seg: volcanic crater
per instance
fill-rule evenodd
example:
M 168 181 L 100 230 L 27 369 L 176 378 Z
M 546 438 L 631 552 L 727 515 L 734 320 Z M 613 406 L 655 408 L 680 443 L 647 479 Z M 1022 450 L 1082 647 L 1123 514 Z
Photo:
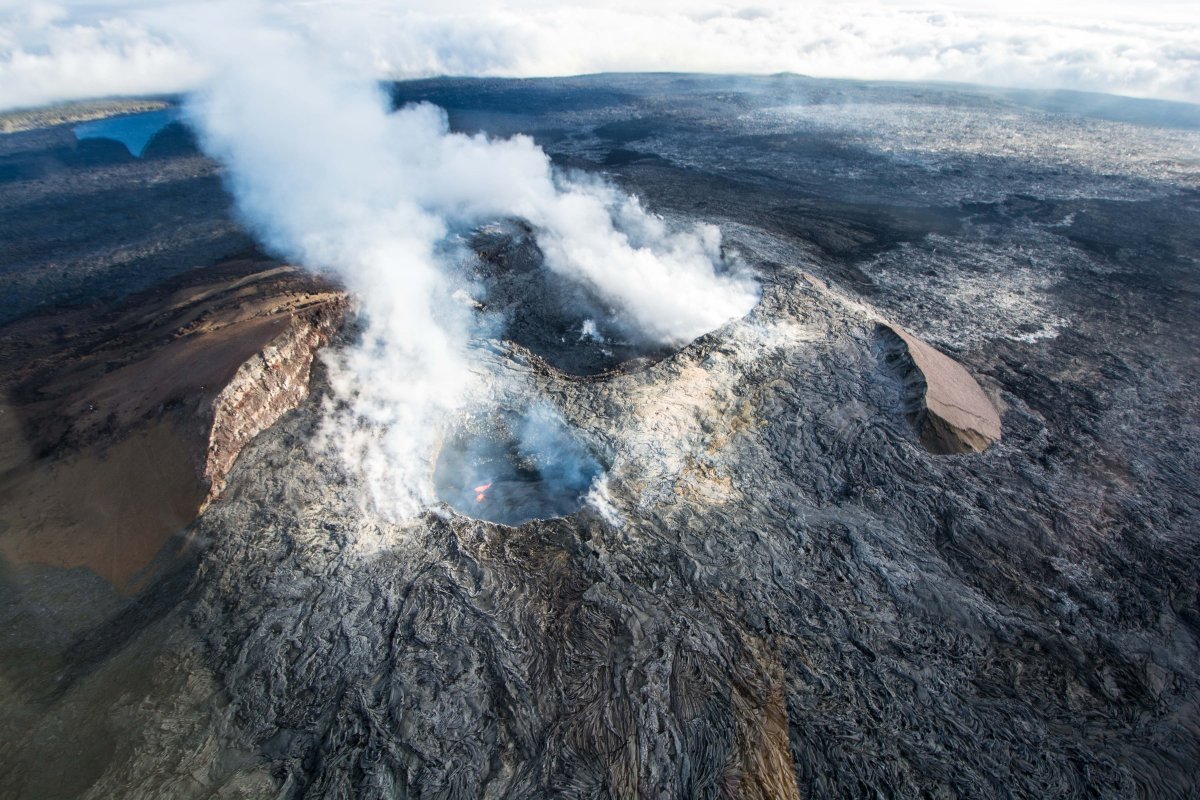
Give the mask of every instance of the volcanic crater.
M 0 137 L 0 223 L 21 236 L 6 245 L 0 285 L 21 302 L 5 310 L 0 619 L 0 782 L 12 797 L 503 797 L 1197 797 L 1200 753 L 1200 542 L 1197 269 L 1196 129 L 1138 129 L 1139 143 L 1175 168 L 1156 174 L 1120 158 L 1129 130 L 1089 117 L 1098 134 L 1051 164 L 995 153 L 996 128 L 950 150 L 885 142 L 865 127 L 850 136 L 817 123 L 848 104 L 904 119 L 971 119 L 984 107 L 1068 135 L 1093 107 L 957 88 L 769 78 L 613 74 L 539 82 L 438 80 L 396 84 L 395 98 L 437 101 L 457 124 L 528 132 L 562 168 L 603 169 L 652 206 L 738 232 L 764 282 L 752 312 L 681 347 L 657 349 L 628 337 L 597 298 L 542 268 L 532 228 L 502 220 L 467 237 L 488 309 L 504 316 L 512 344 L 479 355 L 520 374 L 522 388 L 451 429 L 435 468 L 438 493 L 452 507 L 397 521 L 371 507 L 361 477 L 315 446 L 332 388 L 316 351 L 338 326 L 349 302 L 340 290 L 254 253 L 218 182 L 219 166 L 193 151 L 95 164 L 61 127 Z M 135 548 L 139 565 L 179 526 L 190 544 L 141 575 L 110 555 Z M 984 247 L 995 264 L 972 283 L 941 255 L 952 240 L 955 263 Z M 985 291 L 1019 269 L 1031 273 L 1007 305 Z M 781 133 L 775 109 L 780 97 L 803 98 L 803 114 Z M 136 508 L 169 512 L 148 543 Z M 180 484 L 188 490 L 182 508 L 159 501 Z M 608 157 L 631 144 L 655 158 Z M 86 223 L 65 237 L 60 218 Z M 1097 248 L 1079 227 L 1108 237 Z M 1138 101 L 1110 99 L 1136 116 Z
M 497 314 L 503 319 L 504 337 L 530 352 L 553 368 L 574 376 L 601 376 L 606 373 L 643 368 L 680 349 L 653 341 L 586 284 L 548 268 L 533 227 L 523 220 L 503 220 L 478 228 L 467 241 L 476 258 L 469 271 L 484 287 L 484 311 Z

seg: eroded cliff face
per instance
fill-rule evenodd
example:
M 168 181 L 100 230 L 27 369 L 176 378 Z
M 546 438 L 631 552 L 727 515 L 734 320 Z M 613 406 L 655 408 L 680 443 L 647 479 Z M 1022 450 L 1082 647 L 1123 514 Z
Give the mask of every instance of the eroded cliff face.
M 308 394 L 310 374 L 315 354 L 331 337 L 342 323 L 346 307 L 345 298 L 333 291 L 305 298 L 305 305 L 292 312 L 286 328 L 240 366 L 235 374 L 212 401 L 212 421 L 203 476 L 209 487 L 204 505 L 219 497 L 225 486 L 228 473 L 246 444 L 286 413 L 300 405 Z
M 123 591 L 135 588 L 167 539 L 187 525 L 225 486 L 225 475 L 247 442 L 306 397 L 313 354 L 340 325 L 347 304 L 344 293 L 291 267 L 251 258 L 197 271 L 167 287 L 135 297 L 110 314 L 81 311 L 32 318 L 7 327 L 3 356 L 6 384 L 4 447 L 7 458 L 0 484 L 0 506 L 3 510 L 0 549 L 13 562 L 89 568 Z

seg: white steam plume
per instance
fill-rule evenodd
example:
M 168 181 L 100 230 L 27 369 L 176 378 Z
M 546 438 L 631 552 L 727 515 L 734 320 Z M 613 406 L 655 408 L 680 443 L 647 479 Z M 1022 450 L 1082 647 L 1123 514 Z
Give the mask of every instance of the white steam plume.
M 499 140 L 449 133 L 444 112 L 427 104 L 389 113 L 386 99 L 371 80 L 339 69 L 298 34 L 267 30 L 244 22 L 236 28 L 253 33 L 205 38 L 201 43 L 217 68 L 207 88 L 188 105 L 206 150 L 224 163 L 240 214 L 271 250 L 309 267 L 338 274 L 361 300 L 365 327 L 362 342 L 331 368 L 331 382 L 340 402 L 326 428 L 327 438 L 367 480 L 380 507 L 397 517 L 408 517 L 432 500 L 432 459 L 446 420 L 482 389 L 465 355 L 471 322 L 467 308 L 451 299 L 456 290 L 449 234 L 498 217 L 523 217 L 535 227 L 549 267 L 589 286 L 649 339 L 679 344 L 749 310 L 757 296 L 750 279 L 718 272 L 720 233 L 713 227 L 673 233 L 634 200 L 599 182 L 569 181 L 554 174 L 547 156 L 527 137 Z

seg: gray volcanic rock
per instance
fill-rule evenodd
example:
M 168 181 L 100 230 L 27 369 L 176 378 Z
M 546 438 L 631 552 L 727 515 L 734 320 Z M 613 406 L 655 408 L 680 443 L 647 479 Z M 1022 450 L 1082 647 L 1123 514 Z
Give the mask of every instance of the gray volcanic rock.
M 1185 796 L 1192 780 L 1184 766 L 1198 755 L 1194 709 L 1184 704 L 1197 652 L 1186 611 L 1119 612 L 1141 592 L 1115 580 L 1129 564 L 1093 561 L 1088 575 L 1074 567 L 1094 545 L 1091 520 L 1065 517 L 1087 482 L 1032 463 L 1020 454 L 1046 432 L 1016 396 L 1016 429 L 984 459 L 939 459 L 913 440 L 904 417 L 879 414 L 890 389 L 876 368 L 876 310 L 791 268 L 780 267 L 756 311 L 646 369 L 586 379 L 564 374 L 519 349 L 486 356 L 497 374 L 519 369 L 533 382 L 505 382 L 499 401 L 512 409 L 546 396 L 613 464 L 593 506 L 570 517 L 510 527 L 471 520 L 442 507 L 414 520 L 392 522 L 363 505 L 361 478 L 314 444 L 323 392 L 253 441 L 229 476 L 236 491 L 211 506 L 192 531 L 207 543 L 185 604 L 147 596 L 142 607 L 166 616 L 118 645 L 102 627 L 83 649 L 104 668 L 79 674 L 56 707 L 70 721 L 85 709 L 125 730 L 82 796 L 251 796 L 272 784 L 287 796 L 719 797 L 869 796 L 868 785 L 891 793 L 990 796 L 1101 793 L 1130 798 L 1146 785 L 1162 796 Z M 122 659 L 153 664 L 154 687 L 107 695 Z M 19 761 L 53 758 L 54 727 L 46 721 L 25 729 Z M 1060 526 L 1052 544 L 1039 533 L 1050 523 Z

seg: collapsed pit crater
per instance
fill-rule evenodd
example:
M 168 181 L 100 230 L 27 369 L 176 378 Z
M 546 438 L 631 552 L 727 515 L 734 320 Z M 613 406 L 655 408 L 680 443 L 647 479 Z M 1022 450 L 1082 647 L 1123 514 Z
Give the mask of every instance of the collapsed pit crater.
M 523 220 L 501 220 L 479 227 L 466 240 L 474 255 L 473 276 L 485 290 L 484 311 L 499 315 L 504 321 L 504 337 L 532 353 L 557 370 L 573 376 L 595 376 L 619 370 L 632 371 L 655 363 L 681 350 L 646 338 L 618 311 L 588 287 L 547 267 L 533 227 Z
M 569 516 L 587 504 L 587 494 L 606 471 L 597 454 L 569 429 L 559 415 L 547 405 L 535 405 L 523 413 L 508 409 L 476 414 L 468 418 L 445 439 L 434 468 L 434 486 L 438 498 L 463 516 L 516 527 L 532 520 Z

